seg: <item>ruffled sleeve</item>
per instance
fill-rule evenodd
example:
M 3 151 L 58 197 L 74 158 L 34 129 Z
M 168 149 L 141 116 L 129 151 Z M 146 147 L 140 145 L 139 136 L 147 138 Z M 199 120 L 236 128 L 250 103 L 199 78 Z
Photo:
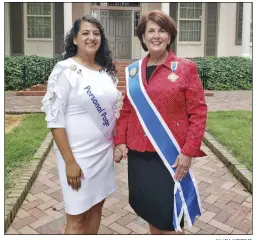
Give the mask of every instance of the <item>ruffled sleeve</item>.
M 114 81 L 114 83 L 117 89 L 117 99 L 114 109 L 115 115 L 117 119 L 118 119 L 120 115 L 120 111 L 122 107 L 123 103 L 123 97 L 122 92 L 118 90 L 118 85 L 119 81 L 117 77 L 116 77 Z
M 71 85 L 64 72 L 67 67 L 57 63 L 57 64 L 54 68 L 48 80 L 47 92 L 42 101 L 43 108 L 42 106 L 41 110 L 47 114 L 45 119 L 47 122 L 47 127 L 50 128 L 65 128 L 65 114 L 67 102 L 70 94 L 71 89 Z
M 123 98 L 122 91 L 121 93 L 118 89 L 117 92 L 118 90 L 118 95 L 117 100 L 114 111 L 115 113 L 116 118 L 118 119 L 120 115 L 120 111 L 123 105 Z

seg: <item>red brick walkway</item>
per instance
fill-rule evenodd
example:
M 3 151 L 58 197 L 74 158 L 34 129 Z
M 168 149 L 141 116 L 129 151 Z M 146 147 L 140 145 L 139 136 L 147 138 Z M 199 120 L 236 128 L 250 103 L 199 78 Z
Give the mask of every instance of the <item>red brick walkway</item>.
M 197 220 L 192 228 L 185 227 L 187 234 L 252 234 L 252 195 L 245 191 L 244 187 L 239 183 L 216 156 L 204 145 L 203 149 L 209 156 L 195 159 L 192 166 L 198 183 L 204 214 Z M 14 221 L 8 230 L 6 234 L 60 234 L 65 220 L 61 189 L 58 178 L 54 154 L 52 149 L 30 191 L 17 214 Z M 115 193 L 108 197 L 104 205 L 100 230 L 100 234 L 149 234 L 148 225 L 144 220 L 136 216 L 128 203 L 127 166 L 127 162 L 124 161 L 115 165 L 116 183 L 117 189 Z M 208 97 L 207 102 L 210 110 L 225 110 L 230 109 L 230 100 L 232 109 L 246 109 L 251 110 L 252 104 L 250 91 L 241 91 L 234 94 L 230 93 L 223 93 L 215 94 L 215 97 Z M 7 106 L 11 111 L 15 105 L 9 102 Z M 40 104 L 34 100 L 34 106 L 39 107 Z M 235 102 L 236 99 L 242 99 L 241 104 Z M 37 97 L 28 97 L 36 99 Z M 13 97 L 9 96 L 9 100 Z
M 215 96 L 211 97 L 206 97 L 206 101 L 208 106 L 208 111 L 229 110 L 252 110 L 252 91 L 226 91 L 228 92 L 220 91 L 214 91 Z M 40 112 L 41 102 L 43 97 L 35 96 L 32 97 L 28 96 L 15 96 L 15 93 L 7 92 L 5 94 L 5 111 L 9 111 L 22 112 L 26 111 L 31 112 Z
M 232 175 L 216 156 L 205 146 L 202 147 L 208 155 L 207 157 L 195 159 L 193 163 L 193 168 L 199 187 L 204 213 L 195 223 L 191 230 L 185 224 L 186 234 L 252 234 L 252 197 L 236 179 Z M 26 198 L 7 234 L 60 234 L 64 223 L 64 208 L 62 198 L 61 189 L 58 178 L 54 153 L 52 149 L 43 165 L 38 177 Z M 127 163 L 125 161 L 115 165 L 117 191 L 108 197 L 104 205 L 100 230 L 100 234 L 148 234 L 149 230 L 146 222 L 135 214 L 128 203 L 127 168 Z

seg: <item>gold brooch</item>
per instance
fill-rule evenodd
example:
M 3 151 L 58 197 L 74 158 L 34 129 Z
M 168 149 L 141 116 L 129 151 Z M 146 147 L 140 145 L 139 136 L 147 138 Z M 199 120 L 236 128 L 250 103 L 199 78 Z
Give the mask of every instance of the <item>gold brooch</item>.
M 180 77 L 174 73 L 171 73 L 168 77 L 168 79 L 172 81 L 173 82 L 174 82 Z
M 69 66 L 69 67 L 71 71 L 76 71 L 77 70 L 77 66 L 74 64 L 72 65 Z
M 137 68 L 132 68 L 129 73 L 130 77 L 133 77 L 137 74 L 138 70 Z

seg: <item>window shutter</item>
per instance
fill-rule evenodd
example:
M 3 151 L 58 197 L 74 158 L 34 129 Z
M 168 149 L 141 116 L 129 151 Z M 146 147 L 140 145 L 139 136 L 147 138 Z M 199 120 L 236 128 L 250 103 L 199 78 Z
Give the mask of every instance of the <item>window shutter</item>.
M 178 3 L 174 2 L 170 2 L 170 17 L 172 17 L 177 24 L 177 17 Z M 175 54 L 177 50 L 177 37 L 172 45 L 171 43 L 171 49 Z M 177 29 L 178 31 L 179 33 L 179 29 Z
M 206 10 L 206 22 L 207 20 L 206 27 L 206 48 L 205 55 L 208 56 L 215 56 L 218 54 L 216 53 L 217 47 L 217 24 L 218 12 L 218 8 L 217 3 L 207 3 L 206 6 L 207 7 Z

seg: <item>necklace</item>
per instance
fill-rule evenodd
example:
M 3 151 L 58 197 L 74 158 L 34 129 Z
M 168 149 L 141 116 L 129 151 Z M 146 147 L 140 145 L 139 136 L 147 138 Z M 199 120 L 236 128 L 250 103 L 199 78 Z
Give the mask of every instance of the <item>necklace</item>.
M 100 69 L 93 66 L 85 63 L 84 60 L 84 59 L 81 55 L 77 53 L 76 56 L 78 56 L 81 60 L 83 64 L 83 65 L 87 66 L 87 67 L 92 69 L 97 70 L 99 71 Z

